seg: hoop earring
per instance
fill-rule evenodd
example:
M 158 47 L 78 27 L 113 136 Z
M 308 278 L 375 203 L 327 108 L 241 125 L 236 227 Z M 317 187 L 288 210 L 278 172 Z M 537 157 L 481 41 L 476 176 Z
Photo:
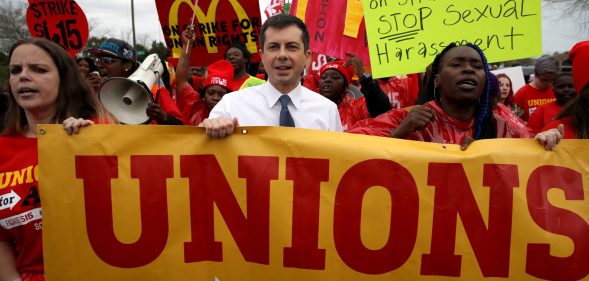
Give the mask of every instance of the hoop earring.
M 436 85 L 435 84 L 433 92 L 434 96 L 434 100 L 437 102 L 439 102 L 437 96 L 437 90 L 438 86 Z

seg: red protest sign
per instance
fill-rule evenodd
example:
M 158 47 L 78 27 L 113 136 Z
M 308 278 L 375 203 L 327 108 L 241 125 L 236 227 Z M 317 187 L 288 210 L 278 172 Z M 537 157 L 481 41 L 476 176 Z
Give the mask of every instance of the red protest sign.
M 253 54 L 252 61 L 260 60 L 257 55 L 259 47 L 259 31 L 262 26 L 258 1 L 254 0 L 225 1 L 213 0 L 200 0 L 196 9 L 196 14 L 194 22 L 196 34 L 196 39 L 191 49 L 191 65 L 208 65 L 224 57 L 224 53 L 233 42 L 238 41 L 246 45 L 249 52 Z M 178 59 L 181 53 L 182 41 L 182 33 L 191 22 L 194 12 L 194 0 L 157 0 L 156 4 L 167 47 L 172 50 L 174 60 Z
M 87 18 L 79 5 L 74 0 L 29 0 L 29 6 L 27 10 L 26 18 L 29 31 L 33 37 L 43 37 L 55 42 L 64 47 L 67 52 L 73 56 L 84 48 L 87 40 L 89 31 Z
M 267 7 L 264 10 L 264 14 L 266 15 L 266 19 L 277 14 L 285 13 L 284 12 L 285 0 L 271 0 Z
M 309 31 L 310 39 L 310 49 L 315 52 L 346 60 L 348 57 L 345 52 L 351 52 L 360 57 L 366 66 L 370 66 L 370 61 L 367 44 L 365 21 L 364 22 L 362 11 L 362 6 L 360 1 L 332 1 L 310 0 L 293 0 L 290 9 L 290 14 L 295 15 L 304 21 Z

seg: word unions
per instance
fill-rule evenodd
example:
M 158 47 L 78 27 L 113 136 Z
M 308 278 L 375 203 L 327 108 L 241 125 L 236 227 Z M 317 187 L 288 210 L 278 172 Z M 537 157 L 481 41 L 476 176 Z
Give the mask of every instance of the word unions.
M 521 180 L 517 164 L 482 164 L 482 182 L 471 183 L 461 163 L 428 163 L 427 186 L 435 190 L 432 207 L 431 244 L 429 252 L 418 256 L 421 275 L 438 276 L 461 276 L 462 256 L 455 253 L 459 216 L 483 277 L 509 277 L 511 255 L 514 191 L 523 182 L 527 182 L 525 201 L 531 224 L 548 233 L 566 236 L 575 249 L 570 256 L 553 256 L 550 243 L 539 241 L 528 244 L 524 255 L 516 257 L 525 261 L 525 273 L 539 278 L 567 280 L 580 279 L 588 274 L 589 267 L 584 266 L 589 258 L 589 225 L 581 215 L 550 204 L 548 190 L 555 188 L 563 192 L 566 200 L 584 200 L 583 174 L 573 169 L 557 166 L 539 166 L 526 179 Z M 417 238 L 420 209 L 420 196 L 415 179 L 409 170 L 395 161 L 383 159 L 371 159 L 359 162 L 347 169 L 339 179 L 330 178 L 330 159 L 286 157 L 285 162 L 285 179 L 293 183 L 291 244 L 283 248 L 283 267 L 325 271 L 327 250 L 319 247 L 320 204 L 328 204 L 333 208 L 333 225 L 322 227 L 332 227 L 332 237 L 338 257 L 350 268 L 360 273 L 376 275 L 394 271 L 405 265 L 413 254 Z M 245 180 L 247 199 L 246 213 L 240 206 L 225 173 L 214 155 L 179 155 L 180 177 L 188 179 L 191 239 L 184 243 L 184 263 L 223 262 L 223 242 L 215 240 L 215 208 L 219 211 L 245 262 L 270 265 L 270 182 L 279 178 L 280 156 L 238 156 L 238 170 L 230 172 Z M 104 263 L 121 268 L 135 268 L 150 264 L 162 254 L 167 242 L 169 230 L 166 180 L 174 177 L 174 155 L 131 155 L 130 160 L 130 175 L 139 182 L 141 232 L 136 242 L 129 244 L 118 241 L 113 226 L 111 180 L 118 178 L 118 156 L 75 156 L 76 175 L 83 183 L 87 233 L 92 250 Z M 363 195 L 373 187 L 385 188 L 390 195 L 390 229 L 386 243 L 379 249 L 366 248 L 361 236 Z M 488 214 L 481 213 L 473 191 L 480 189 L 489 190 Z M 327 181 L 338 183 L 329 200 L 322 200 L 321 185 Z
M 192 47 L 210 47 L 229 46 L 235 42 L 240 42 L 246 44 L 250 42 L 257 42 L 259 39 L 259 30 L 261 27 L 261 21 L 257 16 L 249 19 L 236 19 L 229 21 L 219 21 L 199 23 L 196 26 L 196 37 Z M 181 31 L 185 30 L 188 25 L 184 25 L 181 30 L 178 25 L 169 26 L 163 25 L 162 28 L 167 41 L 167 45 L 173 48 L 182 48 L 181 35 Z

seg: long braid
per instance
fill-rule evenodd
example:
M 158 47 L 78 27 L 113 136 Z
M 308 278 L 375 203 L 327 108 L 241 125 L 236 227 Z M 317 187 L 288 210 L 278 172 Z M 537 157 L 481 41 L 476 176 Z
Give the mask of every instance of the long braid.
M 477 46 L 471 43 L 467 43 L 467 47 L 468 46 L 474 49 L 478 52 L 481 57 L 483 63 L 485 74 L 485 87 L 481 96 L 479 104 L 477 106 L 477 115 L 475 121 L 475 129 L 473 139 L 479 139 L 496 138 L 496 132 L 495 127 L 492 120 L 492 108 L 491 103 L 492 99 L 491 94 L 491 83 L 489 78 L 491 75 L 488 64 L 487 60 L 482 50 Z

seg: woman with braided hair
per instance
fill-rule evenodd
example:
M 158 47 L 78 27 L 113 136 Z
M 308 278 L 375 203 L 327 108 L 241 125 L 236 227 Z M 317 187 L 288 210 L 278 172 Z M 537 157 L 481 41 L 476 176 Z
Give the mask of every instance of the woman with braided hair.
M 464 150 L 474 140 L 496 138 L 521 138 L 530 137 L 528 129 L 516 127 L 512 123 L 493 113 L 493 103 L 495 91 L 491 90 L 490 73 L 486 59 L 482 51 L 476 45 L 470 44 L 462 46 L 451 44 L 442 51 L 434 60 L 430 79 L 421 99 L 429 101 L 422 105 L 418 105 L 408 110 L 404 109 L 390 111 L 374 119 L 370 119 L 358 122 L 349 132 L 430 142 L 453 144 L 461 144 Z M 562 133 L 556 129 L 538 134 L 537 138 L 548 149 L 552 149 L 562 137 Z

